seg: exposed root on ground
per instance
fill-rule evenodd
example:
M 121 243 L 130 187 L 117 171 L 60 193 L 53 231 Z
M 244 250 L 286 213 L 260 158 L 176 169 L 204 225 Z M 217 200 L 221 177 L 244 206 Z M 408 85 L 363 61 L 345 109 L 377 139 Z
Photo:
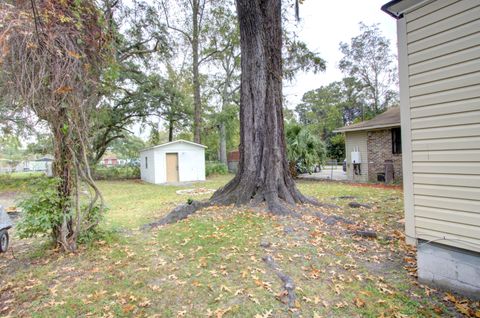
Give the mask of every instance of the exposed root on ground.
M 296 299 L 295 289 L 295 285 L 293 279 L 289 276 L 283 273 L 280 269 L 278 265 L 275 261 L 272 256 L 268 255 L 261 258 L 268 266 L 280 279 L 282 281 L 284 290 L 281 295 L 287 298 L 287 303 L 289 308 L 294 308 Z
M 142 229 L 149 229 L 164 225 L 175 223 L 186 218 L 191 215 L 200 210 L 212 206 L 226 206 L 234 204 L 237 205 L 235 200 L 218 200 L 213 197 L 207 201 L 193 201 L 188 204 L 183 204 L 176 207 L 160 220 L 147 224 Z M 250 207 L 257 207 L 264 203 L 267 203 L 267 211 L 275 215 L 298 217 L 301 217 L 301 213 L 297 211 L 295 203 L 291 205 L 277 198 L 273 198 L 268 201 L 257 201 L 254 197 L 251 201 L 243 205 Z M 322 203 L 310 198 L 305 197 L 305 201 L 299 204 L 309 204 L 317 207 L 321 207 L 331 209 L 340 209 L 340 207 L 335 205 Z M 336 217 L 338 221 L 342 217 Z M 319 217 L 323 219 L 327 217 Z
M 194 201 L 189 204 L 183 204 L 173 209 L 170 213 L 160 220 L 144 226 L 144 228 L 152 228 L 163 225 L 174 223 L 185 218 L 199 210 L 211 206 L 226 206 L 230 205 L 255 207 L 265 203 L 269 212 L 276 215 L 300 217 L 301 215 L 296 208 L 297 205 L 308 204 L 318 207 L 333 209 L 341 209 L 336 205 L 321 203 L 315 199 L 304 195 L 297 189 L 292 178 L 288 176 L 284 179 L 278 180 L 272 184 L 266 183 L 259 186 L 255 175 L 243 175 L 237 174 L 231 181 L 222 188 L 217 190 L 208 201 Z
M 150 223 L 143 226 L 143 229 L 149 229 L 164 225 L 169 224 L 175 223 L 186 218 L 190 215 L 202 209 L 214 205 L 209 201 L 194 201 L 189 204 L 184 204 L 180 205 L 175 208 L 163 218 L 155 222 Z

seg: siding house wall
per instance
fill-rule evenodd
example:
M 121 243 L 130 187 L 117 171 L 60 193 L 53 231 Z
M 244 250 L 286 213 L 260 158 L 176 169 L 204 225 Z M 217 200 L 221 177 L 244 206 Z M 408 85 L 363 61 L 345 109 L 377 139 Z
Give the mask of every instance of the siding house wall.
M 413 222 L 407 223 L 407 233 L 414 233 L 416 238 L 428 241 L 435 240 L 441 243 L 480 253 L 480 0 L 438 1 L 427 1 L 424 5 L 405 13 L 405 18 L 398 24 L 406 23 L 406 58 L 408 65 L 408 84 L 403 84 L 408 90 L 409 105 L 401 105 L 408 107 L 411 143 L 403 151 L 410 151 L 411 162 L 411 198 L 406 197 L 406 204 L 413 204 Z
M 368 163 L 367 138 L 367 132 L 363 131 L 353 132 L 345 132 L 345 145 L 346 153 L 347 169 L 346 173 L 349 180 L 360 182 L 368 182 Z M 362 162 L 360 166 L 361 168 L 361 175 L 355 175 L 353 172 L 353 165 L 351 162 L 351 152 L 358 147 L 361 154 L 361 158 Z

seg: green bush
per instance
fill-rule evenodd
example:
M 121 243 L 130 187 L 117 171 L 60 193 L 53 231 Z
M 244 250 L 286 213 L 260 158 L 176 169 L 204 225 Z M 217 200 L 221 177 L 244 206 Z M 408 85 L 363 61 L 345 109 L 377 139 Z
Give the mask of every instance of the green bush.
M 66 199 L 60 197 L 57 190 L 61 180 L 58 178 L 39 178 L 31 181 L 28 187 L 29 196 L 18 204 L 22 210 L 22 217 L 16 227 L 19 234 L 20 238 L 30 238 L 38 235 L 43 236 L 47 236 L 52 234 L 52 229 L 59 227 L 62 224 L 64 215 L 60 207 L 64 205 L 62 201 Z M 102 232 L 96 225 L 86 230 L 79 233 L 78 243 L 84 243 L 90 242 L 102 236 Z M 84 221 L 88 224 L 98 224 L 102 219 L 105 214 L 105 209 L 101 212 L 99 207 L 95 206 L 85 217 Z M 79 208 L 83 211 L 88 211 L 88 205 L 83 205 Z M 74 216 L 73 208 L 66 217 Z
M 93 178 L 96 180 L 111 180 L 134 179 L 140 179 L 140 168 L 137 166 L 130 166 L 112 167 L 96 166 L 93 172 Z
M 215 175 L 215 174 L 220 175 L 224 175 L 228 174 L 228 167 L 224 163 L 218 162 L 207 162 L 206 165 L 206 176 Z
M 31 194 L 19 204 L 23 213 L 22 218 L 16 227 L 19 234 L 20 238 L 27 238 L 39 235 L 48 235 L 54 227 L 60 225 L 62 221 L 62 213 L 59 207 L 61 206 L 62 199 L 58 194 L 57 189 L 61 179 L 55 178 L 40 178 L 32 181 L 29 188 Z
M 0 190 L 17 189 L 27 186 L 32 180 L 34 180 L 45 177 L 45 174 L 40 172 L 16 172 L 14 173 L 0 174 Z
M 332 136 L 328 141 L 327 139 L 327 154 L 330 158 L 335 159 L 339 162 L 343 162 L 345 158 L 345 140 L 344 135 L 343 133 Z
M 291 124 L 286 126 L 285 132 L 287 145 L 287 156 L 292 174 L 295 175 L 298 171 L 311 173 L 316 165 L 322 164 L 325 160 L 325 146 L 319 137 L 315 134 L 311 132 L 306 128 L 297 124 Z
M 81 232 L 77 241 L 81 244 L 90 244 L 95 241 L 103 239 L 109 235 L 111 231 L 107 231 L 98 226 L 95 226 L 86 231 Z M 95 206 L 86 217 L 87 223 L 99 224 L 103 220 L 105 215 L 108 210 L 105 206 L 102 213 L 100 213 L 100 206 Z M 88 206 L 82 206 L 82 210 L 86 210 Z

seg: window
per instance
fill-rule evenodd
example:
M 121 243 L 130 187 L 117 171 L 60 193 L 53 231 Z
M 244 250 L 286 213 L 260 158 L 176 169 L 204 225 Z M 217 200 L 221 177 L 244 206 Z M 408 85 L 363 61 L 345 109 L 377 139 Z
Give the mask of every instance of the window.
M 392 134 L 392 154 L 401 154 L 402 152 L 401 133 L 401 129 L 399 128 L 394 128 L 391 130 Z
M 145 169 L 148 169 L 148 157 L 145 157 Z

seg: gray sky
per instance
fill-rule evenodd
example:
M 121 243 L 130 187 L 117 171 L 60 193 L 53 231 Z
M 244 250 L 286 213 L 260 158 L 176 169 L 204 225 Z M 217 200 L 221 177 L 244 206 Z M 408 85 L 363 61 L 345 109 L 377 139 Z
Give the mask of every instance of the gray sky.
M 379 23 L 379 27 L 385 37 L 390 39 L 392 49 L 396 55 L 396 20 L 379 9 L 389 0 L 338 0 L 334 1 L 316 0 L 305 0 L 304 4 L 300 6 L 301 23 L 296 31 L 299 36 L 308 46 L 312 50 L 319 53 L 322 58 L 328 63 L 326 72 L 315 74 L 308 73 L 298 74 L 296 81 L 286 85 L 284 92 L 287 97 L 287 107 L 292 108 L 301 100 L 303 94 L 308 91 L 341 79 L 343 75 L 338 68 L 338 63 L 342 56 L 339 50 L 339 42 L 345 42 L 349 43 L 351 38 L 359 34 L 359 22 L 363 22 L 368 25 Z

